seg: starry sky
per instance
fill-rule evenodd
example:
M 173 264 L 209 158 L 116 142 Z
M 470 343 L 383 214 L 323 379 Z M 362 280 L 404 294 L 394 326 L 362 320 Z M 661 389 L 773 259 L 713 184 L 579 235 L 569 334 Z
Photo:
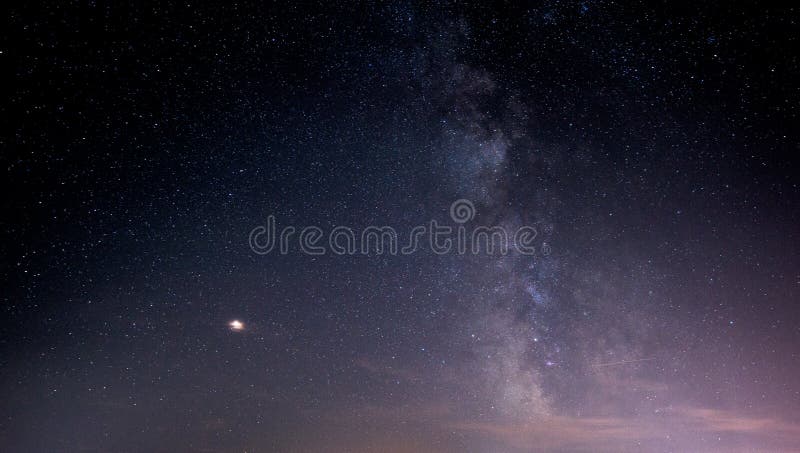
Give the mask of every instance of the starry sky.
M 0 442 L 7 451 L 378 452 L 786 452 L 800 449 L 800 202 L 798 154 L 798 10 L 735 5 L 584 0 L 491 5 L 484 2 L 297 3 L 219 2 L 216 6 L 187 3 L 29 2 L 7 8 L 0 57 L 5 78 L 2 145 L 5 190 L 1 231 Z M 279 228 L 392 226 L 403 241 L 417 224 L 536 228 L 535 253 L 438 253 L 424 243 L 413 253 L 307 254 L 294 243 L 287 252 L 255 253 L 250 233 L 273 217 Z M 468 200 L 473 208 L 468 223 L 455 223 L 450 211 L 455 200 Z

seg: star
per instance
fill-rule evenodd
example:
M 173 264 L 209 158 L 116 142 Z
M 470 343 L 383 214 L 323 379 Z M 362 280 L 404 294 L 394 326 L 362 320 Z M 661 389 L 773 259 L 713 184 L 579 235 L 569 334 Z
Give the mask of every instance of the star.
M 237 320 L 232 320 L 229 324 L 229 326 L 230 330 L 235 331 L 240 331 L 244 330 L 245 326 L 244 325 L 241 321 Z

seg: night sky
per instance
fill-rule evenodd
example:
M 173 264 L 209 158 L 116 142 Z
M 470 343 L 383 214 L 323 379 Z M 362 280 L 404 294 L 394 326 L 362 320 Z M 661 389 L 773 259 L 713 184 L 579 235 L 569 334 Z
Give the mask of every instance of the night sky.
M 526 6 L 455 3 L 303 4 L 158 2 L 150 6 L 69 1 L 7 6 L 0 50 L 4 79 L 2 154 L 5 184 L 1 225 L 0 450 L 12 452 L 585 452 L 784 452 L 800 450 L 800 106 L 797 9 L 647 2 L 585 1 L 545 1 Z M 408 253 L 377 245 L 339 254 L 328 241 L 334 227 L 347 228 L 360 242 L 369 228 L 392 228 L 402 250 L 418 227 L 433 223 L 470 235 L 478 227 L 510 232 L 529 228 L 531 250 L 482 247 L 441 251 L 427 235 Z M 271 218 L 278 234 L 293 226 L 286 250 L 268 249 Z M 301 243 L 308 226 L 321 233 L 315 254 Z

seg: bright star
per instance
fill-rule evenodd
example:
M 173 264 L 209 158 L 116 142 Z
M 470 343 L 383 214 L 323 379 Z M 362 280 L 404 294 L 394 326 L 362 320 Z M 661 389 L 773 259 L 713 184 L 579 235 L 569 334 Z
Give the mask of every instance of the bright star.
M 240 331 L 244 330 L 244 325 L 241 321 L 237 320 L 232 320 L 229 324 L 230 329 L 234 331 Z

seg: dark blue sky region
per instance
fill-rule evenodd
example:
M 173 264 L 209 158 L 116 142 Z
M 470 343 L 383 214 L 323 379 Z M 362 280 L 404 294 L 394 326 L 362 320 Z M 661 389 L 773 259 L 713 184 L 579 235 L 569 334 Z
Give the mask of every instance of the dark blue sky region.
M 800 443 L 800 308 L 800 260 L 798 170 L 798 10 L 732 5 L 545 1 L 526 6 L 452 2 L 336 4 L 221 3 L 215 6 L 170 2 L 131 5 L 63 2 L 9 6 L 0 57 L 8 77 L 2 157 L 9 189 L 3 199 L 0 364 L 0 443 L 9 451 L 543 452 L 796 451 Z M 481 247 L 459 250 L 457 239 L 483 227 L 507 233 L 509 252 Z M 392 229 L 353 253 L 337 253 L 329 234 L 338 227 L 359 241 L 370 227 Z M 418 226 L 450 228 L 453 248 L 444 252 L 424 233 L 414 251 L 401 252 Z M 272 215 L 277 233 L 293 228 L 286 252 L 253 246 L 254 231 L 264 233 Z M 514 233 L 530 227 L 531 254 L 515 248 Z M 372 247 L 396 237 L 399 251 Z M 324 253 L 308 253 L 309 239 Z

